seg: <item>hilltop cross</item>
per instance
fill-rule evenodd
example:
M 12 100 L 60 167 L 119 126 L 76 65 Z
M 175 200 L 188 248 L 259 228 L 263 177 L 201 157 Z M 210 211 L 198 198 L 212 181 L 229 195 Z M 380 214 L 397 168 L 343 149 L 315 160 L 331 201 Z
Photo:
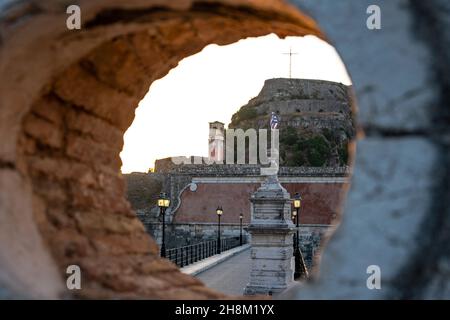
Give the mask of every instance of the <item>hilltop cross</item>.
M 292 57 L 293 55 L 297 55 L 299 53 L 295 52 L 292 52 L 292 48 L 291 47 L 289 53 L 282 53 L 285 54 L 289 55 L 289 78 L 292 78 Z

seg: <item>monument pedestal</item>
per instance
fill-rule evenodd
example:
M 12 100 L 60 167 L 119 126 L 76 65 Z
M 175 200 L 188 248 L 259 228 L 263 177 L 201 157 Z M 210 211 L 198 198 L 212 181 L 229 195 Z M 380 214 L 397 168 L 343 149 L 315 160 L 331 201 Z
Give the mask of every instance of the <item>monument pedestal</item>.
M 275 294 L 285 290 L 292 284 L 294 271 L 293 264 L 293 235 L 295 227 L 291 220 L 291 206 L 290 195 L 280 184 L 276 176 L 269 176 L 260 188 L 251 197 L 252 218 L 248 230 L 251 235 L 251 268 L 250 281 L 244 291 L 244 295 L 250 295 L 263 294 L 261 295 Z

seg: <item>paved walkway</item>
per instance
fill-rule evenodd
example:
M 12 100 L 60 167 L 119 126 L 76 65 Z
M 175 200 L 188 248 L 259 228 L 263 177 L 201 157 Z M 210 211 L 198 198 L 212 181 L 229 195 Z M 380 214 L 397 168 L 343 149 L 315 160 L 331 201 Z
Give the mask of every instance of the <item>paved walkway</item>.
M 199 279 L 208 287 L 230 295 L 243 295 L 243 291 L 249 280 L 251 266 L 250 253 L 250 248 L 249 248 L 221 263 L 195 276 Z
M 185 267 L 181 268 L 181 272 L 194 276 L 203 272 L 225 261 L 247 249 L 251 247 L 248 243 L 244 245 L 225 251 L 220 254 L 217 254 L 189 265 Z

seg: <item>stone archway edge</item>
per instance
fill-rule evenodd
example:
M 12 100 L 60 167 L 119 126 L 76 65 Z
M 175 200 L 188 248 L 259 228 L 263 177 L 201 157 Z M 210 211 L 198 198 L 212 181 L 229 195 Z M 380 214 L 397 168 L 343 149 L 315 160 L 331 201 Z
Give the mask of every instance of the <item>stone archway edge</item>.
M 304 10 L 314 18 L 341 55 L 353 80 L 359 107 L 358 120 L 365 132 L 359 141 L 352 184 L 343 222 L 324 253 L 319 280 L 303 289 L 293 288 L 289 298 L 449 298 L 448 231 L 449 220 L 448 207 L 448 143 L 444 140 L 448 135 L 447 98 L 448 50 L 448 13 L 439 9 L 447 2 L 441 0 L 419 1 L 380 1 L 383 17 L 381 30 L 371 31 L 365 27 L 366 11 L 371 1 L 292 0 L 292 5 Z M 112 91 L 101 75 L 93 80 L 86 65 L 80 71 L 78 63 L 96 48 L 102 48 L 111 54 L 114 47 L 103 47 L 114 38 L 132 40 L 124 36 L 153 30 L 148 22 L 116 21 L 110 25 L 100 23 L 88 30 L 68 34 L 64 28 L 65 15 L 58 1 L 35 2 L 23 1 L 1 7 L 0 80 L 0 229 L 0 270 L 0 297 L 61 297 L 61 292 L 65 293 L 63 260 L 58 254 L 58 246 L 65 238 L 52 238 L 50 232 L 41 232 L 47 217 L 39 213 L 46 205 L 33 192 L 43 188 L 36 188 L 26 168 L 30 167 L 40 175 L 61 179 L 68 183 L 93 183 L 84 166 L 73 166 L 86 175 L 67 176 L 60 168 L 68 163 L 47 160 L 30 162 L 22 157 L 24 145 L 18 150 L 18 139 L 22 134 L 24 117 L 36 117 L 36 103 L 44 93 L 53 92 L 55 80 L 61 80 L 58 94 L 68 99 L 57 102 L 75 108 L 80 97 L 87 99 L 89 95 L 74 94 L 67 82 L 77 71 L 89 73 L 86 78 L 99 83 L 103 93 L 115 92 L 116 96 L 129 97 L 129 89 L 138 91 L 128 102 L 134 104 L 143 96 L 142 88 L 120 86 Z M 110 256 L 107 261 L 110 269 L 98 268 L 98 260 L 86 258 L 82 261 L 89 270 L 93 286 L 85 297 L 131 297 L 130 291 L 140 296 L 161 297 L 161 290 L 153 290 L 159 284 L 165 286 L 164 297 L 220 297 L 190 279 L 183 277 L 159 260 L 141 260 L 141 256 Z M 312 33 L 309 22 L 298 17 L 299 26 L 283 21 L 270 21 L 274 16 L 257 16 L 246 10 L 228 37 L 207 25 L 215 20 L 197 19 L 197 35 L 187 40 L 202 39 L 189 50 L 172 47 L 163 68 L 159 66 L 146 84 L 161 77 L 183 57 L 196 52 L 212 41 L 221 44 L 233 42 L 245 36 L 256 36 L 275 31 L 281 35 Z M 86 0 L 78 2 L 87 9 L 84 17 L 90 22 L 99 12 L 119 7 L 129 9 L 156 6 L 160 1 L 129 1 Z M 105 228 L 129 228 L 128 223 L 108 224 L 129 217 L 125 207 L 118 210 L 124 215 L 114 220 L 111 216 L 87 215 L 92 225 L 78 215 L 70 216 L 78 222 L 76 233 L 93 232 L 88 227 L 99 223 Z M 214 3 L 239 4 L 272 12 L 277 11 L 284 17 L 289 8 L 278 1 L 230 1 L 215 1 Z M 366 285 L 367 275 L 366 270 L 368 265 L 379 265 L 382 271 L 382 290 L 369 290 Z M 116 237 L 103 235 L 95 244 L 99 253 L 125 245 Z M 103 176 L 109 181 L 103 187 L 114 186 L 112 193 L 105 191 L 100 198 L 109 203 L 108 194 L 119 200 L 121 182 L 109 173 Z M 120 268 L 140 277 L 145 286 L 136 285 L 131 277 L 121 277 L 118 282 L 108 283 L 107 279 Z M 140 249 L 154 257 L 157 249 L 151 240 L 144 237 L 138 242 L 149 246 Z M 71 250 L 83 248 L 86 238 L 74 237 Z M 170 1 L 181 10 L 190 5 L 190 1 Z M 187 289 L 167 285 L 176 277 Z M 159 33 L 169 44 L 176 45 L 170 34 Z M 115 128 L 122 132 L 131 121 L 131 117 Z M 56 146 L 59 140 L 52 136 L 41 137 Z M 88 141 L 102 137 L 92 132 L 84 133 L 91 135 Z M 72 152 L 83 150 L 83 139 Z M 46 286 L 39 286 L 35 279 L 45 280 Z M 33 132 L 35 122 L 29 122 L 28 131 Z M 102 118 L 94 120 L 88 118 L 107 127 Z M 79 123 L 78 130 L 88 130 Z M 168 272 L 153 273 L 159 268 Z M 123 85 L 119 76 L 116 83 Z M 111 115 L 103 113 L 103 119 Z
M 70 31 L 65 28 L 66 13 L 59 1 L 38 2 L 22 1 L 1 7 L 0 135 L 3 139 L 0 147 L 1 215 L 2 225 L 1 239 L 3 245 L 0 255 L 2 296 L 52 297 L 71 296 L 64 286 L 65 271 L 68 264 L 80 264 L 86 280 L 81 296 L 86 297 L 219 297 L 223 296 L 205 288 L 197 281 L 181 274 L 169 264 L 157 258 L 157 245 L 149 238 L 123 198 L 123 179 L 117 174 L 120 164 L 119 153 L 122 146 L 120 136 L 131 123 L 134 109 L 153 81 L 163 76 L 184 57 L 197 52 L 210 43 L 227 44 L 248 36 L 257 36 L 275 32 L 281 36 L 311 33 L 321 34 L 312 21 L 277 1 L 266 1 L 260 6 L 252 2 L 228 1 L 191 5 L 192 1 L 172 1 L 166 10 L 153 10 L 161 1 L 98 1 L 79 1 L 87 27 L 79 31 Z M 149 59 L 144 56 L 148 51 L 159 59 Z M 187 32 L 173 32 L 173 27 L 181 28 Z M 159 13 L 167 14 L 165 19 L 159 20 Z M 110 15 L 123 17 L 110 21 Z M 128 276 L 130 272 L 135 274 L 135 279 Z M 113 66 L 114 74 L 107 74 Z M 41 278 L 45 283 L 34 281 Z

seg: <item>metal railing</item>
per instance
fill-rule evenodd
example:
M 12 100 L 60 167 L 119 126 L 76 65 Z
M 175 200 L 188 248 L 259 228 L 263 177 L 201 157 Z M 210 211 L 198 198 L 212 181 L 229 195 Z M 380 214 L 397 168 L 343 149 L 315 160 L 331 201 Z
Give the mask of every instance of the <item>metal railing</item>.
M 168 259 L 180 267 L 183 267 L 214 255 L 218 253 L 217 247 L 218 241 L 216 240 L 212 240 L 208 241 L 202 242 L 196 244 L 179 247 L 166 250 L 166 258 Z M 221 252 L 223 252 L 240 246 L 240 237 L 233 237 L 221 239 Z M 245 244 L 246 239 L 244 237 L 242 244 Z

